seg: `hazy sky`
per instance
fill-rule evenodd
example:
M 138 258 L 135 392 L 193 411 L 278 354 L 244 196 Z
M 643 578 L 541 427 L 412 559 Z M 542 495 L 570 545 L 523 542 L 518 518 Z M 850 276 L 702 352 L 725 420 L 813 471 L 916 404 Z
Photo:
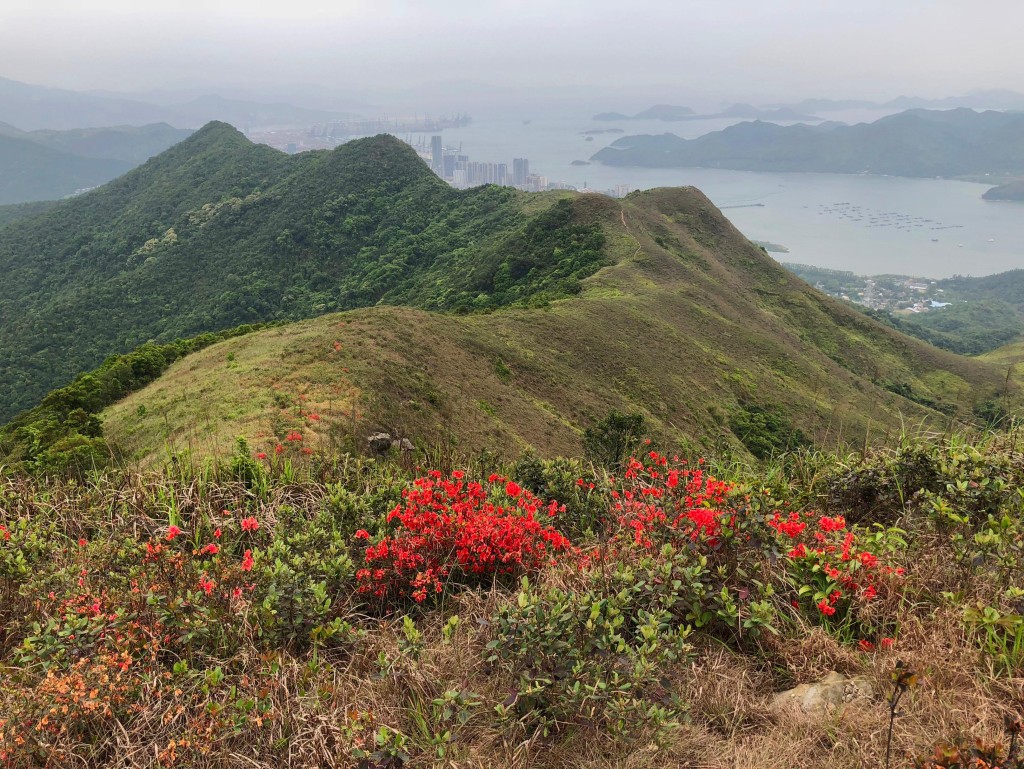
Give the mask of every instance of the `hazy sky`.
M 421 83 L 458 79 L 505 88 L 608 90 L 626 94 L 698 99 L 768 101 L 816 96 L 889 98 L 902 94 L 943 97 L 976 88 L 1024 89 L 1023 0 L 508 0 L 202 0 L 0 0 L 0 76 L 53 86 L 131 91 L 158 88 L 213 88 L 229 86 L 283 91 L 297 83 L 384 103 L 380 90 L 406 89 Z

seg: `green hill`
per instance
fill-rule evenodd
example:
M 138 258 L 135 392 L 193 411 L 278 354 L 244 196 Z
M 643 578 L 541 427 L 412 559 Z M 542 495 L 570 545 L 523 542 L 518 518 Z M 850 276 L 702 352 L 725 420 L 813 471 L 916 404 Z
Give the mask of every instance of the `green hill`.
M 613 410 L 642 413 L 657 432 L 675 440 L 742 443 L 755 453 L 804 440 L 862 440 L 867 429 L 896 429 L 903 417 L 945 419 L 995 398 L 1005 388 L 1001 369 L 943 352 L 908 338 L 815 291 L 746 240 L 701 193 L 691 188 L 653 190 L 618 201 L 595 195 L 527 194 L 494 187 L 457 192 L 433 176 L 409 148 L 388 136 L 354 142 L 332 151 L 291 156 L 251 144 L 227 125 L 212 125 L 119 181 L 0 232 L 0 256 L 13 279 L 0 288 L 7 417 L 39 400 L 45 391 L 108 357 L 152 339 L 161 342 L 245 323 L 320 317 L 218 343 L 175 363 L 160 380 L 104 412 L 107 439 L 129 457 L 145 459 L 172 443 L 223 453 L 240 433 L 272 444 L 298 400 L 324 418 L 313 430 L 322 440 L 361 445 L 366 431 L 385 429 L 426 442 L 441 440 L 513 454 L 529 446 L 545 454 L 579 452 L 583 432 Z M 94 411 L 149 379 L 118 372 L 115 360 L 96 376 L 48 399 L 64 411 L 22 418 L 15 427 L 54 417 L 58 422 L 78 406 Z M 8 433 L 0 451 L 24 455 L 26 433 Z
M 827 123 L 816 126 L 797 125 L 785 127 L 759 121 L 743 123 L 687 141 L 671 134 L 622 137 L 594 155 L 592 159 L 613 166 L 678 167 L 696 166 L 756 171 L 856 173 L 888 174 L 915 177 L 952 176 L 989 173 L 1003 175 L 1024 173 L 1024 114 L 989 111 L 980 113 L 967 109 L 943 111 L 911 110 L 868 123 L 853 125 Z
M 820 441 L 863 439 L 870 422 L 880 433 L 897 425 L 903 413 L 913 420 L 964 412 L 1003 391 L 1002 369 L 952 355 L 902 335 L 813 290 L 746 241 L 698 190 L 679 188 L 635 194 L 622 203 L 594 196 L 577 197 L 572 205 L 580 218 L 601 223 L 612 264 L 584 281 L 583 294 L 539 309 L 523 308 L 469 316 L 438 315 L 407 308 L 373 308 L 264 331 L 212 346 L 177 363 L 153 385 L 113 406 L 103 416 L 109 438 L 131 458 L 143 459 L 171 445 L 224 454 L 240 433 L 270 445 L 297 423 L 285 417 L 298 405 L 323 417 L 310 431 L 321 440 L 363 448 L 363 437 L 379 428 L 423 442 L 454 440 L 465 450 L 491 449 L 511 456 L 529 447 L 545 454 L 580 454 L 583 432 L 612 410 L 642 412 L 654 431 L 672 441 L 755 445 L 761 437 L 780 447 L 798 433 Z
M 0 205 L 63 198 L 80 190 L 98 186 L 118 176 L 187 137 L 192 131 L 175 129 L 165 124 L 60 131 L 44 130 L 25 132 L 5 123 L 0 123 Z
M 192 130 L 175 128 L 164 122 L 139 126 L 121 126 L 64 130 L 39 130 L 21 133 L 21 136 L 44 146 L 81 157 L 119 160 L 138 165 L 192 135 Z
M 479 309 L 573 292 L 578 276 L 594 271 L 603 257 L 597 230 L 573 224 L 571 208 L 554 197 L 531 198 L 509 189 L 485 188 L 459 193 L 434 176 L 409 147 L 388 136 L 354 142 L 336 150 L 291 156 L 250 142 L 227 124 L 211 124 L 192 137 L 101 189 L 62 203 L 43 214 L 7 225 L 0 236 L 0 379 L 0 420 L 35 402 L 48 390 L 99 364 L 109 354 L 127 351 L 149 340 L 166 341 L 245 323 L 309 317 L 331 311 L 382 303 L 413 304 L 434 309 Z

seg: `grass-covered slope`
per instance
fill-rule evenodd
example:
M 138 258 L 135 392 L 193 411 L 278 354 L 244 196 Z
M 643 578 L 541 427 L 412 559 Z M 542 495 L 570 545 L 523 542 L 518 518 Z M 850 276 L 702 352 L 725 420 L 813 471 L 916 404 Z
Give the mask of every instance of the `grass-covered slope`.
M 8 224 L 0 235 L 0 415 L 3 421 L 77 374 L 147 341 L 163 342 L 247 323 L 299 318 L 379 303 L 411 303 L 437 309 L 473 309 L 560 296 L 575 290 L 579 277 L 598 268 L 603 248 L 598 231 L 575 223 L 572 210 L 555 197 L 532 198 L 508 189 L 486 188 L 458 193 L 433 175 L 409 147 L 388 136 L 353 142 L 330 152 L 313 152 L 292 156 L 251 143 L 227 124 L 210 124 L 183 142 L 100 189 L 61 204 L 43 214 Z
M 408 308 L 372 308 L 279 327 L 218 344 L 174 364 L 160 380 L 103 412 L 106 435 L 131 460 L 161 457 L 168 447 L 205 454 L 229 452 L 238 434 L 269 450 L 293 429 L 307 430 L 309 441 L 365 448 L 364 437 L 379 428 L 427 445 L 437 441 L 457 443 L 463 450 L 489 449 L 513 456 L 529 446 L 546 455 L 580 453 L 582 434 L 612 410 L 641 412 L 655 432 L 673 440 L 763 448 L 797 438 L 861 441 L 869 429 L 875 434 L 898 428 L 902 417 L 944 419 L 1004 393 L 1002 370 L 944 352 L 900 334 L 813 290 L 743 238 L 699 191 L 683 187 L 634 194 L 622 202 L 598 196 L 577 196 L 571 203 L 576 221 L 600 226 L 610 264 L 584 281 L 582 295 L 538 308 L 514 308 L 481 315 L 439 315 Z

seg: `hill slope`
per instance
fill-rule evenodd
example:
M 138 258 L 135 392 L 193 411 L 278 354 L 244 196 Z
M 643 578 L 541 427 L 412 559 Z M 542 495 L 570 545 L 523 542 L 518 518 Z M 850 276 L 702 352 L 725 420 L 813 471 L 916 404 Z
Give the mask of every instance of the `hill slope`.
M 688 445 L 752 444 L 751 438 L 784 439 L 799 431 L 818 440 L 863 440 L 866 431 L 897 430 L 902 414 L 913 420 L 969 409 L 1002 391 L 1002 370 L 938 350 L 889 329 L 808 287 L 744 239 L 703 195 L 691 187 L 636 193 L 620 202 L 597 196 L 579 196 L 571 203 L 580 220 L 600 223 L 611 264 L 584 281 L 583 294 L 539 308 L 507 309 L 484 315 L 440 315 L 409 308 L 370 308 L 261 331 L 209 347 L 176 363 L 154 384 L 114 405 L 102 414 L 109 440 L 130 459 L 145 461 L 164 456 L 167 446 L 208 454 L 229 453 L 236 435 L 246 435 L 260 450 L 269 450 L 294 429 L 308 441 L 364 449 L 366 435 L 381 428 L 424 444 L 453 441 L 464 452 L 486 449 L 512 456 L 529 447 L 547 455 L 580 454 L 582 433 L 613 409 L 644 413 L 653 433 Z M 788 435 L 749 435 L 768 432 L 766 414 L 777 417 Z
M 174 129 L 164 123 L 140 127 L 122 126 L 109 128 L 56 131 L 45 130 L 26 132 L 0 122 L 0 205 L 61 198 L 83 189 L 98 186 L 118 176 L 187 137 L 192 131 Z
M 123 173 L 132 167 L 130 163 L 118 160 L 82 157 L 43 146 L 27 138 L 0 135 L 0 205 L 59 198 L 72 194 L 77 190 L 97 186 Z
M 288 155 L 250 142 L 227 124 L 211 124 L 183 142 L 103 188 L 62 203 L 43 214 L 9 224 L 0 231 L 0 269 L 6 278 L 0 285 L 0 420 L 6 420 L 76 374 L 149 340 L 164 341 L 252 322 L 299 318 L 378 303 L 413 304 L 436 309 L 483 308 L 572 292 L 579 276 L 596 270 L 602 254 L 598 231 L 574 225 L 571 210 L 554 196 L 531 198 L 509 189 L 484 188 L 458 193 L 432 174 L 408 146 L 386 135 L 345 145 L 334 151 Z
M 32 140 L 41 145 L 81 157 L 119 160 L 138 165 L 190 136 L 194 131 L 174 128 L 166 123 L 157 123 L 140 126 L 119 126 L 65 130 L 37 130 L 29 132 L 20 132 L 20 137 Z
M 952 176 L 982 173 L 1007 174 L 1024 173 L 1024 114 L 989 112 L 977 113 L 967 108 L 947 111 L 911 110 L 867 124 L 847 125 L 832 123 L 815 126 L 798 125 L 785 127 L 763 122 L 743 123 L 687 141 L 672 134 L 623 137 L 594 155 L 592 159 L 608 165 L 667 167 L 699 166 L 757 171 L 869 173 L 909 176 Z

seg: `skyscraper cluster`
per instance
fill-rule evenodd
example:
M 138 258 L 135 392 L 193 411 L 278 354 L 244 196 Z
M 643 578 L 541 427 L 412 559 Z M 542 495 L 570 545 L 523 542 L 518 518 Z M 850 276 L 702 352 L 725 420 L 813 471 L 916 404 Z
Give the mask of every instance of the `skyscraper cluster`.
M 453 148 L 444 147 L 442 135 L 435 135 L 430 138 L 429 162 L 432 169 L 436 174 L 458 188 L 464 188 L 488 184 L 503 186 L 511 186 L 530 191 L 542 191 L 550 188 L 547 177 L 529 173 L 529 160 L 525 158 L 517 158 L 513 159 L 511 175 L 507 163 L 500 163 L 471 161 L 468 156 Z

